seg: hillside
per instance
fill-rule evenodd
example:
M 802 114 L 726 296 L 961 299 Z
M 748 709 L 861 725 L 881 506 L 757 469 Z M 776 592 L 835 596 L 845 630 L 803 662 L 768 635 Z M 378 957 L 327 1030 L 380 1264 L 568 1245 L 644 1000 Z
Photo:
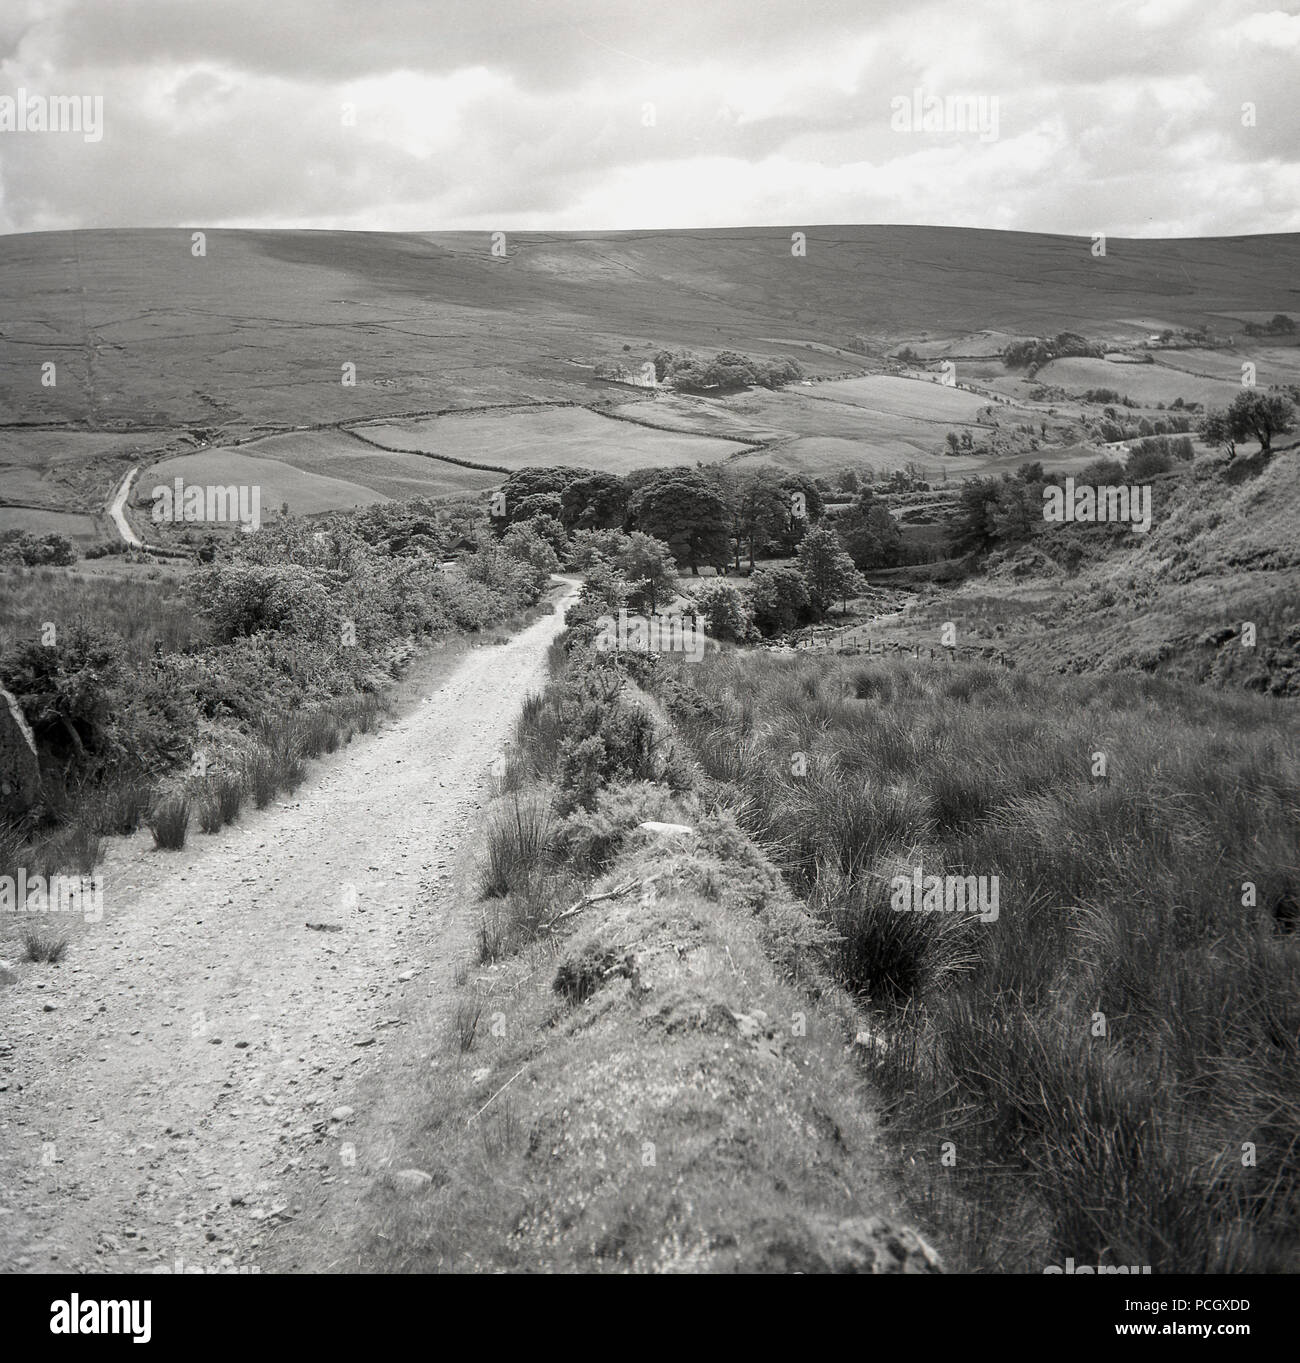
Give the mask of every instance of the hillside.
M 0 239 L 0 403 L 6 423 L 85 422 L 96 428 L 290 425 L 486 403 L 607 396 L 612 389 L 568 361 L 668 345 L 721 346 L 794 353 L 811 373 L 841 372 L 859 358 L 834 348 L 858 333 L 884 344 L 929 332 L 1101 330 L 1134 340 L 1155 324 L 1178 325 L 1284 307 L 1300 293 L 1300 236 L 1168 241 L 1111 241 L 1100 259 L 1078 238 L 944 228 L 808 227 L 806 258 L 792 257 L 790 230 L 758 229 L 641 233 L 507 235 L 505 259 L 493 258 L 488 233 L 396 234 L 313 231 L 211 231 L 203 258 L 192 255 L 190 230 L 95 231 L 17 235 Z M 41 387 L 41 364 L 59 364 L 57 387 Z M 344 363 L 357 365 L 356 388 L 339 382 Z
M 1157 490 L 1158 513 L 1149 534 L 1108 533 L 1108 527 L 1042 529 L 1029 543 L 991 556 L 987 572 L 913 619 L 909 629 L 932 632 L 938 620 L 954 620 L 963 639 L 995 637 L 1023 668 L 1083 673 L 1134 668 L 1201 682 L 1224 683 L 1277 695 L 1300 695 L 1300 547 L 1295 528 L 1300 519 L 1300 473 L 1293 448 L 1251 476 L 1227 475 L 1228 467 L 1216 460 L 1200 460 L 1189 475 Z M 1256 626 L 1256 644 L 1244 644 L 1241 629 L 1248 621 Z

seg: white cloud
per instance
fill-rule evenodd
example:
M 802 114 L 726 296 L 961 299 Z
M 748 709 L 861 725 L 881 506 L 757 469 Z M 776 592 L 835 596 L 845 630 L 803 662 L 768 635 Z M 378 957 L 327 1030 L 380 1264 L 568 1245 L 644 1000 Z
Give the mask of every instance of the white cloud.
M 1188 0 L 1060 0 L 1033 7 L 1016 0 L 918 0 L 904 8 L 841 0 L 792 0 L 613 10 L 602 0 L 440 0 L 436 21 L 423 0 L 136 0 L 7 0 L 0 21 L 0 94 L 16 88 L 105 95 L 106 138 L 93 148 L 49 137 L 0 134 L 0 230 L 109 225 L 362 226 L 374 229 L 624 227 L 916 221 L 1080 233 L 1150 234 L 1180 223 L 1195 231 L 1300 230 L 1297 180 L 1300 102 L 1293 71 L 1300 16 L 1254 9 L 1255 0 L 1221 0 L 1211 9 Z M 999 138 L 890 131 L 890 98 L 914 90 L 998 99 Z M 1243 101 L 1259 105 L 1256 127 L 1241 124 Z M 344 104 L 355 105 L 355 128 L 342 118 Z

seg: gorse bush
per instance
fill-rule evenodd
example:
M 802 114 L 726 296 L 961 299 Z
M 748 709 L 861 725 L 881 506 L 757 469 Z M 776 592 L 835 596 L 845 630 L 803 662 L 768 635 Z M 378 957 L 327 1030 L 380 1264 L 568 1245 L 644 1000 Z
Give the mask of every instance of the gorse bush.
M 1300 1118 L 1300 936 L 1288 911 L 1299 862 L 1300 749 L 1289 713 L 1262 699 L 1209 693 L 1155 677 L 1039 678 L 985 666 L 711 655 L 701 664 L 663 668 L 656 686 L 716 795 L 763 845 L 833 938 L 824 959 L 873 1022 L 864 1059 L 889 1103 L 890 1128 L 918 1203 L 952 1240 L 966 1266 L 1035 1271 L 1061 1261 L 1151 1265 L 1153 1272 L 1270 1271 L 1297 1264 L 1297 1123 Z M 925 875 L 998 878 L 998 918 L 893 907 L 890 885 L 920 867 Z M 935 1131 L 957 1144 L 958 1165 L 937 1173 L 932 1157 Z

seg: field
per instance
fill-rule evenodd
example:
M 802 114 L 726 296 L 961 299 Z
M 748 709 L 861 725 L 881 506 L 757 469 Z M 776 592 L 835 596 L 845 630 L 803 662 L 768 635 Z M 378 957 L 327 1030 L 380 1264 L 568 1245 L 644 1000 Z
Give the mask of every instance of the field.
M 135 507 L 150 507 L 154 485 L 172 486 L 174 478 L 181 477 L 186 485 L 203 485 L 259 487 L 262 516 L 278 514 L 284 502 L 295 515 L 371 505 L 389 498 L 357 483 L 309 472 L 281 460 L 253 455 L 236 450 L 220 449 L 170 458 L 143 470 L 132 494 Z
M 642 467 L 669 467 L 686 463 L 719 461 L 746 448 L 737 441 L 667 431 L 603 417 L 584 408 L 570 407 L 518 412 L 449 416 L 367 425 L 364 437 L 397 448 L 416 450 L 511 469 L 542 464 L 585 466 L 622 474 Z
M 1121 363 L 1092 358 L 1068 358 L 1050 362 L 1038 371 L 1033 383 L 1064 388 L 1069 393 L 1081 393 L 1091 389 L 1109 388 L 1130 397 L 1142 407 L 1153 407 L 1160 401 L 1167 405 L 1180 398 L 1185 402 L 1197 402 L 1205 406 L 1227 406 L 1240 390 L 1240 367 L 1238 362 L 1235 381 L 1204 376 L 1167 367 L 1162 364 Z
M 30 430 L 0 427 L 0 504 L 32 506 L 54 511 L 88 511 L 100 508 L 138 451 L 152 443 L 145 437 L 66 431 Z
M 1239 348 L 1233 351 L 1219 351 L 1194 349 L 1157 351 L 1156 365 L 1209 378 L 1221 379 L 1240 386 L 1243 363 L 1248 361 L 1256 365 L 1256 382 L 1261 385 L 1280 385 L 1300 382 L 1300 348 L 1262 345 L 1256 348 L 1244 337 Z
M 0 505 L 0 534 L 13 530 L 27 531 L 37 535 L 58 534 L 82 545 L 102 538 L 105 533 L 103 526 L 92 516 L 78 513 L 52 511 L 22 507 L 9 507 Z
M 417 455 L 394 454 L 369 446 L 340 428 L 323 431 L 308 431 L 268 437 L 233 448 L 222 446 L 204 453 L 205 482 L 238 482 L 235 469 L 246 468 L 248 459 L 280 467 L 269 475 L 282 485 L 293 485 L 293 473 L 305 475 L 304 487 L 313 510 L 330 508 L 314 505 L 322 499 L 341 509 L 354 504 L 364 506 L 375 499 L 472 493 L 497 484 L 501 476 L 463 468 Z M 293 496 L 288 498 L 292 507 L 298 507 Z

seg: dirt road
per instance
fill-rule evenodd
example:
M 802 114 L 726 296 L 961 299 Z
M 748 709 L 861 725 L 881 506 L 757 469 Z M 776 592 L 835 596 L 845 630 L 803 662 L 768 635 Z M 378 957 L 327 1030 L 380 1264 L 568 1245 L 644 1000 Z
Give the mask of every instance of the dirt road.
M 350 1097 L 383 1081 L 386 1048 L 411 1017 L 445 994 L 471 954 L 475 920 L 471 894 L 453 873 L 469 854 L 465 834 L 489 793 L 490 771 L 525 694 L 544 683 L 546 649 L 563 624 L 560 614 L 544 616 L 506 644 L 476 647 L 412 712 L 317 764 L 300 792 L 210 837 L 196 833 L 179 853 L 144 851 L 141 840 L 115 842 L 104 861 L 104 920 L 87 925 L 60 966 L 23 964 L 18 982 L 0 990 L 0 1271 L 57 1271 L 260 1270 L 272 1230 L 285 1227 L 345 1172 Z

